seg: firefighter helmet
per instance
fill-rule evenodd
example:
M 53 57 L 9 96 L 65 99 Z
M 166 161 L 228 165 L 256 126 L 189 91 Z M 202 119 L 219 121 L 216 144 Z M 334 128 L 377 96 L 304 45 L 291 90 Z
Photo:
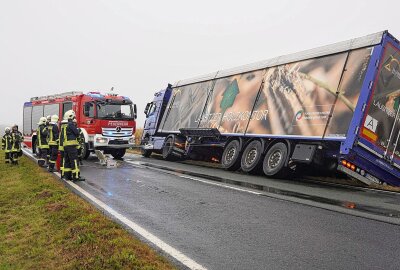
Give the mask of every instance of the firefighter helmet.
M 12 126 L 12 130 L 18 130 L 18 126 L 19 125 L 15 124 Z
M 46 118 L 47 122 L 50 122 L 51 120 L 51 115 L 48 115 Z
M 45 118 L 47 117 L 41 117 L 38 123 L 38 125 L 46 124 L 47 119 Z
M 10 127 L 6 127 L 5 130 L 6 135 L 7 134 L 10 133 L 11 130 Z
M 67 111 L 64 115 L 64 119 L 69 120 L 73 120 L 75 117 L 75 112 L 72 110 Z
M 58 122 L 59 118 L 57 115 L 53 115 L 52 117 L 51 115 L 51 122 L 55 123 Z

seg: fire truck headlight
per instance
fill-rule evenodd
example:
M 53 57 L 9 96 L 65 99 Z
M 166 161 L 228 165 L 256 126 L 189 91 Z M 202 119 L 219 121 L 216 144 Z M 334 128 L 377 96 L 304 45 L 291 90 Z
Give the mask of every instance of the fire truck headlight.
M 108 143 L 108 139 L 103 137 L 97 137 L 96 140 L 97 143 L 103 144 Z

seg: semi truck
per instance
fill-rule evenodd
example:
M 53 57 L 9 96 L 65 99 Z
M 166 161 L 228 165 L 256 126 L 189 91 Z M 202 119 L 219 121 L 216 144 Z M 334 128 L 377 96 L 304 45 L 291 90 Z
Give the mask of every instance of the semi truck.
M 97 149 L 109 154 L 118 159 L 124 156 L 127 148 L 134 146 L 135 140 L 134 136 L 136 127 L 135 119 L 137 114 L 136 105 L 127 97 L 113 93 L 105 94 L 98 92 L 89 92 L 85 94 L 79 91 L 73 91 L 57 94 L 38 97 L 32 97 L 29 102 L 25 102 L 23 108 L 23 127 L 24 143 L 27 147 L 31 148 L 33 153 L 38 153 L 36 128 L 40 117 L 51 115 L 58 115 L 61 122 L 65 112 L 69 110 L 74 110 L 76 114 L 77 124 L 82 131 L 85 139 L 84 150 L 84 157 L 87 158 L 91 152 Z
M 195 159 L 218 161 L 227 170 L 241 170 L 247 173 L 263 172 L 267 177 L 284 177 L 298 168 L 312 166 L 320 169 L 340 171 L 366 184 L 381 184 L 400 185 L 400 42 L 387 31 L 381 31 L 367 36 L 234 68 L 215 72 L 194 78 L 182 80 L 156 93 L 152 102 L 148 103 L 145 110 L 146 120 L 141 141 L 142 155 L 147 157 L 154 153 L 160 153 L 165 160 Z

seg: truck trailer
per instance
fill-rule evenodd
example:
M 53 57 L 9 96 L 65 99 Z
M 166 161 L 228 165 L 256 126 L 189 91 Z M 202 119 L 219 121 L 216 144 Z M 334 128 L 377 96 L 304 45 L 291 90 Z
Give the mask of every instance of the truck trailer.
M 103 94 L 99 92 L 89 92 L 85 94 L 79 91 L 71 91 L 52 95 L 37 97 L 32 97 L 29 102 L 24 102 L 23 113 L 23 127 L 24 143 L 27 147 L 32 148 L 33 153 L 38 154 L 37 139 L 36 129 L 40 117 L 51 115 L 58 115 L 61 122 L 66 111 L 71 110 L 75 110 L 78 127 L 82 130 L 85 139 L 84 150 L 84 157 L 87 158 L 91 152 L 97 149 L 110 154 L 115 158 L 121 158 L 125 155 L 126 149 L 134 146 L 135 140 L 134 136 L 136 127 L 136 105 L 127 97 L 113 93 Z
M 328 170 L 337 170 L 367 184 L 381 184 L 400 185 L 400 48 L 399 41 L 386 31 L 326 46 L 213 73 L 180 81 L 155 94 L 153 101 L 147 104 L 145 111 L 146 119 L 141 140 L 143 156 L 149 157 L 153 152 L 162 154 L 165 160 L 194 159 L 217 161 L 227 170 L 241 170 L 247 173 L 263 172 L 267 177 L 283 177 L 299 167 L 314 166 Z

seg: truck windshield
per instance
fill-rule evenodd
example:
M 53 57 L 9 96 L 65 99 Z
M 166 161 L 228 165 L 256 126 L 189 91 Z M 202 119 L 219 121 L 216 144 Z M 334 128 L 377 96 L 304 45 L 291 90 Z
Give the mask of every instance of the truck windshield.
M 97 117 L 101 119 L 133 119 L 133 113 L 132 104 L 116 104 L 102 103 L 98 103 L 96 104 L 97 108 Z

